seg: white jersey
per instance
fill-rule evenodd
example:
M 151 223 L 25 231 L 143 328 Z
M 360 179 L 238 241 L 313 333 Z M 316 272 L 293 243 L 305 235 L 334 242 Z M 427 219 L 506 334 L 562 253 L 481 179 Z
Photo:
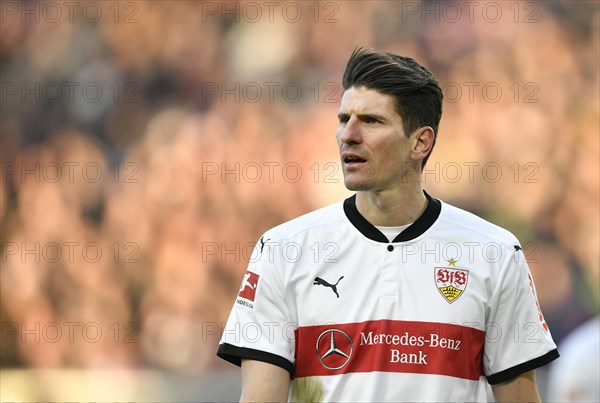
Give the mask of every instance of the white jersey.
M 221 339 L 218 356 L 238 365 L 245 358 L 268 362 L 288 370 L 293 381 L 289 401 L 487 401 L 492 399 L 489 384 L 499 383 L 552 361 L 558 354 L 537 302 L 534 285 L 521 247 L 511 233 L 476 216 L 426 195 L 429 204 L 418 220 L 390 241 L 357 211 L 354 196 L 340 203 L 315 211 L 267 231 L 256 246 L 237 298 Z

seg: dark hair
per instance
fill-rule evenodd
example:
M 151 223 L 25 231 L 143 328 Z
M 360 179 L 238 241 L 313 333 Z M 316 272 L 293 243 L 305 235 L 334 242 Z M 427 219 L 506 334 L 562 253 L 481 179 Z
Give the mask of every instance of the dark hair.
M 434 146 L 442 111 L 442 105 L 443 95 L 439 83 L 432 73 L 411 58 L 397 55 L 387 52 L 382 52 L 371 49 L 356 48 L 350 57 L 345 68 L 343 76 L 343 87 L 344 91 L 352 87 L 364 87 L 392 96 L 395 100 L 396 111 L 403 119 L 406 136 L 422 126 L 431 126 L 434 132 Z M 423 168 L 432 151 L 424 158 L 421 167 Z

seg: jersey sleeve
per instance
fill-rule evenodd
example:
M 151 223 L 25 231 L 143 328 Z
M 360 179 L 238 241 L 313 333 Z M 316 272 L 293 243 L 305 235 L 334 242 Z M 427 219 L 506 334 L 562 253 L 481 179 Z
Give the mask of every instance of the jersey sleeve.
M 544 318 L 538 302 L 534 283 L 523 252 L 520 246 L 516 244 L 512 250 L 508 250 L 491 299 L 489 308 L 489 314 L 486 326 L 486 340 L 484 350 L 484 371 L 490 384 L 497 384 L 511 379 L 521 374 L 547 364 L 559 356 L 557 349 Z
M 292 322 L 285 296 L 285 289 L 282 279 L 281 266 L 278 261 L 277 244 L 272 242 L 266 234 L 259 241 L 254 250 L 231 312 L 223 332 L 217 354 L 221 358 L 239 366 L 242 359 L 249 359 L 266 362 L 280 367 L 292 373 L 293 367 L 295 346 L 294 339 L 294 331 L 296 327 Z

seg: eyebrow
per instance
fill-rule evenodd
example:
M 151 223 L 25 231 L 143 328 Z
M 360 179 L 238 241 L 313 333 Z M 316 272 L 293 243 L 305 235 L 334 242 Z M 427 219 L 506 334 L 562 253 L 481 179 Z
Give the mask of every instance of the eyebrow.
M 358 113 L 357 116 L 359 120 L 363 121 L 366 119 L 374 119 L 382 121 L 387 121 L 387 120 L 384 116 L 376 114 L 370 113 Z M 341 112 L 337 114 L 338 120 L 340 120 L 343 118 L 351 116 L 349 115 L 351 114 Z

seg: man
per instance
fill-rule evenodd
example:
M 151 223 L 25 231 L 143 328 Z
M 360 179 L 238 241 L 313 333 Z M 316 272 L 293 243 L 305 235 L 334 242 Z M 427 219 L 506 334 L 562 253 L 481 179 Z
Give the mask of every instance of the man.
M 218 356 L 242 366 L 242 401 L 488 401 L 494 398 L 498 401 L 539 401 L 533 370 L 559 356 L 537 303 L 535 289 L 521 248 L 512 234 L 473 215 L 429 196 L 421 187 L 421 173 L 435 142 L 442 106 L 442 92 L 434 75 L 410 58 L 360 48 L 352 54 L 345 69 L 337 135 L 345 186 L 357 193 L 349 199 L 308 214 L 266 232 L 255 249 L 244 283 L 222 336 Z

